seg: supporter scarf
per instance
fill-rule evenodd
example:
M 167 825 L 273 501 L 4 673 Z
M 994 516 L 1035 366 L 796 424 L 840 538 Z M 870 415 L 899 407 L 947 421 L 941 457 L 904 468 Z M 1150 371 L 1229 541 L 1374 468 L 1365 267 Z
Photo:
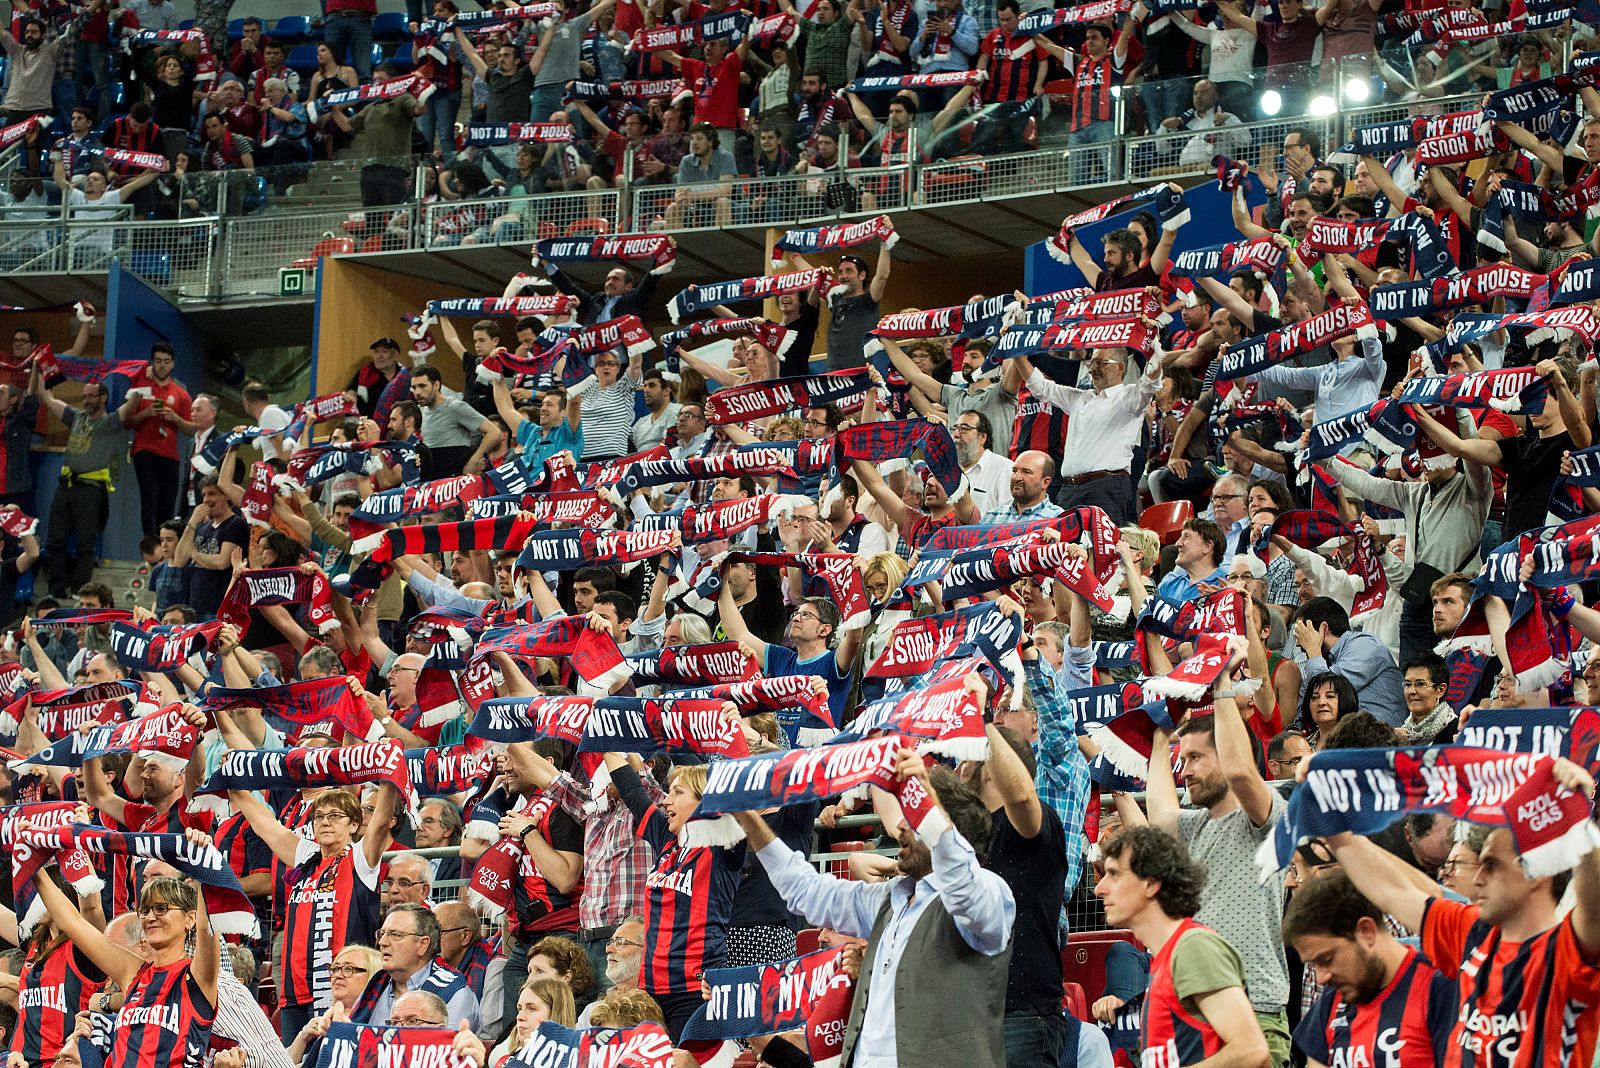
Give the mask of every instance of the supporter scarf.
M 738 706 L 743 714 L 758 714 L 764 712 L 778 712 L 798 706 L 822 723 L 831 723 L 827 689 L 818 676 L 786 676 L 764 677 L 757 675 L 743 680 L 717 682 L 712 685 L 673 691 L 672 696 L 679 699 L 697 698 L 731 702 Z M 702 681 L 711 676 L 703 674 L 689 681 Z M 629 654 L 630 663 L 635 663 L 634 657 L 651 654 Z M 757 666 L 752 661 L 746 661 L 753 673 Z M 639 682 L 640 674 L 636 667 L 635 680 Z
M 535 520 L 512 516 L 494 519 L 469 520 L 433 525 L 392 528 L 360 538 L 353 543 L 352 553 L 369 555 L 374 562 L 385 562 L 397 556 L 468 550 L 504 550 L 521 544 L 537 525 Z
M 1348 831 L 1368 838 L 1410 813 L 1433 813 L 1484 826 L 1509 829 L 1526 875 L 1535 878 L 1567 871 L 1600 845 L 1600 829 L 1590 817 L 1591 803 L 1583 794 L 1558 785 L 1551 772 L 1552 757 L 1451 745 L 1431 748 L 1347 749 L 1320 752 L 1312 756 L 1303 787 L 1295 790 L 1284 816 L 1256 854 L 1263 881 L 1290 864 L 1296 847 L 1309 839 Z
M 708 969 L 705 978 L 710 994 L 686 1024 L 679 1041 L 743 1039 L 797 1030 L 836 1029 L 842 1036 L 847 1020 L 849 999 L 834 996 L 838 990 L 852 991 L 855 981 L 843 967 L 844 947 L 837 946 L 781 961 L 745 967 Z
M 50 627 L 110 624 L 120 622 L 130 622 L 134 616 L 131 610 L 107 608 L 56 608 L 33 620 L 33 627 Z
M 869 93 L 896 92 L 907 89 L 916 90 L 948 89 L 980 84 L 979 72 L 974 70 L 949 70 L 945 71 L 894 76 L 868 76 L 855 79 L 844 88 L 846 92 L 857 94 Z
M 395 405 L 410 398 L 411 369 L 401 367 L 380 392 L 372 420 L 379 426 L 387 426 L 389 415 Z
M 29 756 L 13 762 L 11 767 L 34 766 L 81 767 L 84 762 L 115 753 L 145 753 L 170 770 L 181 770 L 199 737 L 199 730 L 183 718 L 179 705 L 170 705 L 160 712 L 119 723 L 92 727 L 88 732 L 74 732 Z
M 1488 97 L 1483 109 L 1485 119 L 1492 121 L 1505 121 L 1526 126 L 1539 115 L 1569 102 L 1574 94 L 1582 88 L 1595 86 L 1600 70 L 1590 68 L 1529 82 L 1492 93 Z
M 165 626 L 153 625 L 142 628 L 126 623 L 113 624 L 111 638 L 113 656 L 129 671 L 164 673 L 174 671 L 209 647 L 225 622 L 219 620 L 214 622 Z
M 1486 657 L 1494 652 L 1484 606 L 1487 596 L 1499 597 L 1508 606 L 1510 619 L 1505 636 L 1510 671 L 1520 692 L 1531 692 L 1560 680 L 1566 673 L 1570 648 L 1563 628 L 1553 628 L 1536 589 L 1519 581 L 1521 560 L 1538 545 L 1577 534 L 1587 534 L 1593 519 L 1520 534 L 1488 553 L 1481 571 L 1473 580 L 1474 596 L 1453 635 L 1435 648 L 1443 655 L 1466 648 Z
M 1461 350 L 1466 343 L 1478 341 L 1500 329 L 1502 315 L 1456 313 L 1446 326 L 1444 336 L 1414 351 L 1424 375 L 1441 375 L 1448 362 L 1448 357 Z
M 526 355 L 501 346 L 488 356 L 478 362 L 474 371 L 474 377 L 479 383 L 489 386 L 502 379 L 513 379 L 522 378 L 539 379 L 549 375 L 558 359 L 572 351 L 572 345 L 569 337 L 562 337 L 544 347 L 531 351 Z
M 1095 223 L 1122 213 L 1154 207 L 1163 223 L 1164 230 L 1169 224 L 1175 229 L 1188 221 L 1189 210 L 1181 194 L 1176 193 L 1164 182 L 1139 192 L 1125 195 L 1069 216 L 1063 222 L 1056 235 L 1048 240 L 1046 251 L 1053 259 L 1071 265 L 1070 245 L 1072 233 L 1077 228 Z
M 1379 321 L 1391 321 L 1412 316 L 1428 316 L 1441 314 L 1474 304 L 1488 304 L 1498 295 L 1526 299 L 1535 295 L 1541 287 L 1548 284 L 1549 276 L 1529 271 L 1511 264 L 1488 264 L 1446 278 L 1431 280 L 1426 279 L 1376 286 L 1371 289 L 1368 299 L 1374 318 Z
M 1244 184 L 1248 175 L 1248 164 L 1235 161 L 1225 155 L 1216 155 L 1211 162 L 1215 169 L 1219 188 L 1225 192 L 1233 192 Z
M 1449 672 L 1444 700 L 1459 714 L 1472 700 L 1487 664 L 1488 656 L 1480 651 L 1469 649 L 1455 649 L 1443 653 Z
M 473 1068 L 474 1062 L 455 1055 L 452 1045 L 456 1032 L 449 1028 L 380 1026 L 341 1021 L 331 1023 L 319 1044 L 315 1068 L 395 1068 L 426 1065 L 430 1068 Z
M 725 716 L 720 701 L 675 698 L 609 697 L 598 700 L 586 722 L 584 734 L 579 746 L 580 752 L 690 753 L 727 758 L 749 756 L 749 750 L 740 725 Z
M 359 739 L 372 740 L 383 735 L 382 728 L 376 723 L 366 702 L 355 697 L 344 675 L 275 686 L 233 689 L 214 687 L 205 692 L 200 703 L 208 711 L 245 707 L 257 707 L 264 713 L 291 724 L 301 725 L 324 724 L 331 718 L 346 732 Z
M 240 507 L 240 513 L 249 524 L 264 529 L 270 527 L 273 491 L 273 468 L 262 460 L 251 464 Z
M 923 543 L 923 552 L 944 552 L 995 545 L 1022 537 L 1031 532 L 1052 529 L 1059 531 L 1063 541 L 1080 541 L 1086 533 L 1097 573 L 1107 574 L 1116 561 L 1116 545 L 1120 538 L 1120 531 L 1101 508 L 1091 505 L 1073 509 L 1053 518 L 1017 521 L 1012 523 L 943 527 Z
M 1154 735 L 1157 730 L 1172 731 L 1183 716 L 1179 694 L 1206 696 L 1226 661 L 1226 640 L 1221 636 L 1203 635 L 1196 639 L 1196 654 L 1176 666 L 1167 676 L 1144 680 L 1143 684 L 1126 684 L 1135 687 L 1133 695 L 1123 694 L 1124 707 L 1108 719 L 1090 723 L 1084 733 L 1101 749 L 1100 755 L 1117 771 L 1139 779 L 1147 775 L 1154 748 Z M 1154 697 L 1152 686 L 1174 695 L 1171 701 Z M 1111 712 L 1115 705 L 1107 700 L 1098 711 Z
M 1014 32 L 1019 35 L 1028 36 L 1051 32 L 1062 27 L 1117 21 L 1131 8 L 1130 0 L 1092 0 L 1070 7 L 1032 12 L 1022 18 Z
M 1377 337 L 1377 331 L 1370 309 L 1365 302 L 1358 299 L 1351 303 L 1343 302 L 1333 303 L 1323 312 L 1300 321 L 1287 323 L 1279 329 L 1229 345 L 1211 365 L 1206 374 L 1206 386 L 1213 386 L 1216 381 L 1239 379 L 1256 375 L 1294 356 L 1303 355 L 1352 334 L 1364 339 Z
M 11 537 L 19 539 L 32 536 L 36 533 L 39 521 L 18 509 L 14 510 L 0 511 L 0 531 Z
M 544 122 L 508 122 L 504 123 L 475 123 L 468 125 L 464 145 L 480 147 L 514 144 L 571 144 L 574 140 L 574 133 L 570 123 Z
M 143 151 L 112 147 L 102 147 L 94 153 L 110 162 L 158 172 L 165 173 L 170 169 L 170 160 L 161 152 Z
M 888 215 L 879 215 L 874 218 L 846 223 L 833 223 L 817 227 L 786 230 L 773 245 L 773 264 L 781 264 L 785 258 L 784 252 L 809 256 L 820 253 L 829 253 L 880 241 L 884 249 L 892 248 L 899 238 Z
M 867 372 L 863 369 L 780 379 L 721 389 L 710 395 L 705 404 L 706 422 L 715 425 L 748 421 L 798 410 L 842 404 L 853 397 L 857 397 L 872 387 Z
M 1243 593 L 1229 587 L 1180 604 L 1160 597 L 1149 598 L 1136 624 L 1135 652 L 1139 655 L 1141 645 L 1137 632 L 1153 633 L 1180 643 L 1198 641 L 1202 636 L 1219 634 L 1244 636 L 1245 615 Z
M 983 718 L 984 708 L 962 678 L 956 678 L 932 685 L 904 691 L 871 702 L 851 724 L 848 733 L 839 735 L 833 744 L 842 744 L 882 732 L 920 739 L 919 750 L 958 760 L 982 761 L 989 759 L 989 746 Z
M 367 84 L 328 92 L 306 105 L 308 120 L 315 124 L 320 116 L 337 107 L 355 107 L 377 102 L 390 101 L 407 94 L 412 95 L 419 104 L 424 103 L 433 95 L 436 87 L 430 79 L 414 74 L 385 80 L 377 80 Z
M 494 750 L 469 742 L 455 745 L 405 750 L 408 777 L 421 797 L 433 797 L 472 792 L 496 775 Z
M 1127 348 L 1148 355 L 1153 349 L 1157 335 L 1142 319 L 1125 318 L 1094 321 L 1065 322 L 1039 327 L 1020 327 L 1007 331 L 991 349 L 984 363 L 985 372 L 1001 365 L 1005 360 L 1023 356 L 1031 357 L 1063 350 L 1085 349 L 1090 350 Z
M 385 739 L 371 743 L 328 747 L 257 750 L 229 750 L 198 792 L 219 794 L 229 791 L 271 791 L 287 786 L 298 789 L 354 786 L 367 783 L 388 783 L 409 803 L 414 804 L 414 790 L 405 751 L 398 740 Z
M 563 238 L 538 241 L 535 247 L 536 259 L 555 264 L 622 261 L 627 262 L 647 261 L 650 265 L 649 273 L 656 276 L 670 273 L 676 263 L 676 242 L 671 236 L 662 234 L 618 234 L 593 237 Z
M 1313 262 L 1320 258 L 1320 253 L 1354 254 L 1370 249 L 1379 243 L 1387 233 L 1391 224 L 1390 219 L 1367 219 L 1343 221 L 1323 216 L 1312 219 L 1305 238 L 1296 248 L 1303 262 Z
M 647 1021 L 627 1029 L 607 1028 L 575 1030 L 547 1020 L 525 1046 L 511 1057 L 504 1068 L 598 1068 L 615 1065 L 630 1068 L 671 1068 L 673 1061 L 672 1042 L 662 1025 Z
M 1351 443 L 1383 436 L 1375 427 L 1376 420 L 1393 409 L 1396 414 L 1393 418 L 1404 419 L 1399 405 L 1390 405 L 1381 400 L 1367 409 L 1358 409 L 1315 424 L 1310 428 L 1307 446 L 1296 463 L 1303 468 L 1306 462 L 1316 462 L 1336 456 Z M 1387 445 L 1377 442 L 1386 454 L 1402 451 L 1414 441 L 1416 429 L 1414 424 L 1404 421 L 1403 426 L 1410 429 L 1410 436 L 1396 435 L 1396 441 L 1385 437 Z
M 650 684 L 674 685 L 700 683 L 719 685 L 742 683 L 752 680 L 761 680 L 760 665 L 746 656 L 740 643 L 731 641 L 690 645 L 668 646 L 661 649 L 626 654 L 625 658 L 636 686 Z
M 1172 259 L 1170 273 L 1177 277 L 1226 279 L 1239 269 L 1249 269 L 1263 275 L 1275 274 L 1284 262 L 1284 250 L 1273 241 L 1273 234 L 1256 238 L 1184 251 Z
M 573 571 L 592 566 L 623 566 L 625 571 L 640 561 L 654 558 L 675 548 L 673 531 L 657 531 L 565 529 L 561 530 L 536 530 L 527 535 L 516 561 L 517 569 L 543 572 Z
M 1091 646 L 1095 656 L 1095 667 L 1104 670 L 1111 670 L 1136 666 L 1134 654 L 1134 643 L 1130 641 L 1119 642 L 1093 641 Z
M 295 406 L 294 413 L 288 426 L 282 433 L 285 442 L 295 442 L 299 440 L 308 426 L 314 426 L 325 421 L 360 414 L 355 402 L 346 392 L 339 392 L 301 402 Z
M 1081 560 L 1071 556 L 1067 550 L 1078 547 L 1067 541 L 1045 541 L 1029 539 L 1012 543 L 989 546 L 948 555 L 929 552 L 924 545 L 916 565 L 904 580 L 903 588 L 908 590 L 930 582 L 940 583 L 943 601 L 959 601 L 997 590 L 1008 589 L 1019 579 L 1053 577 L 1093 603 L 1103 611 L 1109 610 L 1113 602 L 1110 594 L 1099 581 L 1086 557 Z
M 813 290 L 823 294 L 834 285 L 832 272 L 826 268 L 811 268 L 805 270 L 773 275 L 759 276 L 702 285 L 690 285 L 673 297 L 667 308 L 672 323 L 676 327 L 684 315 L 735 302 L 761 300 L 789 293 L 802 293 Z
M 1354 598 L 1351 610 L 1351 621 L 1359 621 L 1369 613 L 1381 608 L 1387 594 L 1387 579 L 1381 565 L 1380 556 L 1365 528 L 1359 523 L 1345 524 L 1334 514 L 1323 512 L 1296 510 L 1282 513 L 1273 523 L 1270 533 L 1284 537 L 1294 544 L 1314 551 L 1329 540 L 1351 538 L 1354 548 L 1351 564 L 1352 573 L 1363 580 L 1365 589 Z
M 607 692 L 617 683 L 627 678 L 627 666 L 615 641 L 610 635 L 591 629 L 583 617 L 558 616 L 540 622 L 499 626 L 486 630 L 474 647 L 472 660 L 484 659 L 492 652 L 503 652 L 518 660 L 529 662 L 540 657 L 551 658 L 570 657 L 572 666 L 587 684 Z
M 18 723 L 30 702 L 37 710 L 37 724 L 42 734 L 51 742 L 61 739 L 85 726 L 119 722 L 129 717 L 125 698 L 137 697 L 140 691 L 138 683 L 112 683 L 70 687 L 63 690 L 25 692 L 8 706 L 5 714 L 8 721 Z
M 531 316 L 544 318 L 571 315 L 576 309 L 576 298 L 566 294 L 551 294 L 501 298 L 453 298 L 428 301 L 426 316 L 433 318 L 456 317 L 486 317 L 517 318 Z
M 1560 707 L 1540 709 L 1477 709 L 1458 730 L 1454 744 L 1506 753 L 1518 753 L 1565 758 L 1587 769 L 1593 769 L 1600 754 L 1600 712 L 1592 707 Z
M 1600 257 L 1568 263 L 1561 274 L 1559 282 L 1550 303 L 1557 305 L 1584 302 L 1600 299 Z
M 673 105 L 692 98 L 692 93 L 681 78 L 665 78 L 650 80 L 629 80 L 614 82 L 594 82 L 576 81 L 568 84 L 566 100 L 570 101 L 579 100 L 591 103 L 606 102 L 618 97 L 637 103 L 645 103 L 657 99 L 664 99 Z
M 200 29 L 192 28 L 185 30 L 151 30 L 139 29 L 126 34 L 122 39 L 123 48 L 131 50 L 136 47 L 158 46 L 172 41 L 179 46 L 192 43 L 199 48 L 193 79 L 198 83 L 214 82 L 218 74 L 218 64 L 206 33 Z
M 791 516 L 795 509 L 814 503 L 814 499 L 796 495 L 762 493 L 755 496 L 688 506 L 678 511 L 651 513 L 641 517 L 633 529 L 649 531 L 678 531 L 685 545 L 695 545 L 728 540 L 749 529 L 768 526 L 775 518 Z
M 675 374 L 681 370 L 679 350 L 684 341 L 733 337 L 752 337 L 764 348 L 780 357 L 787 352 L 795 336 L 787 327 L 759 317 L 722 318 L 691 322 L 685 326 L 668 332 L 661 337 L 661 344 L 667 370 Z
M 624 349 L 629 357 L 642 355 L 654 349 L 656 345 L 650 332 L 636 315 L 625 315 L 588 326 L 574 332 L 571 336 L 571 342 L 580 353 L 594 354 Z
M 1391 237 L 1402 235 L 1408 239 L 1412 250 L 1412 269 L 1428 280 L 1442 280 L 1457 273 L 1458 268 L 1436 223 L 1412 210 L 1393 220 L 1389 233 Z
M 1549 389 L 1549 382 L 1531 367 L 1520 366 L 1477 372 L 1425 376 L 1408 381 L 1397 400 L 1402 404 L 1457 407 L 1477 410 L 1492 409 L 1518 415 L 1541 411 Z
M 475 475 L 460 475 L 415 485 L 401 486 L 369 495 L 351 515 L 351 534 L 358 539 L 353 552 L 362 553 L 377 545 L 384 525 L 423 515 L 438 513 L 460 505 L 482 494 L 483 477 Z
M 612 504 L 595 492 L 572 492 L 493 496 L 474 499 L 468 503 L 467 519 L 476 520 L 509 517 L 521 512 L 531 512 L 539 525 L 555 523 L 598 529 L 612 526 L 615 522 L 615 510 Z
M 236 627 L 241 638 L 249 631 L 251 608 L 275 605 L 306 605 L 310 622 L 318 634 L 325 634 L 341 625 L 331 609 L 331 592 L 326 575 L 321 570 L 306 575 L 297 566 L 241 571 L 228 589 L 217 614 L 217 618 Z
M 848 553 L 732 552 L 723 557 L 722 568 L 741 561 L 759 567 L 798 567 L 805 581 L 820 580 L 828 589 L 828 598 L 840 613 L 839 632 L 852 631 L 866 626 L 870 621 L 870 603 L 866 596 L 859 571 L 855 566 L 855 555 Z M 701 584 L 699 595 L 713 601 L 720 586 L 720 575 L 714 575 L 714 582 Z
M 1351 140 L 1342 146 L 1341 153 L 1384 159 L 1400 152 L 1415 148 L 1420 140 L 1444 135 L 1472 133 L 1484 122 L 1484 114 L 1480 109 L 1430 117 L 1426 116 L 1358 126 L 1352 130 Z
M 48 130 L 51 124 L 49 115 L 40 115 L 0 128 L 0 150 L 6 149 L 17 143 L 27 136 L 30 131 L 36 128 L 42 131 Z
M 1592 173 L 1581 182 L 1568 187 L 1560 193 L 1522 183 L 1504 182 L 1495 198 L 1489 202 L 1483 214 L 1478 239 L 1492 250 L 1504 254 L 1506 250 L 1504 239 L 1504 218 L 1507 213 L 1537 223 L 1568 221 L 1581 232 L 1589 212 L 1600 200 L 1600 184 Z
M 164 862 L 200 884 L 211 929 L 220 934 L 259 937 L 259 927 L 253 905 L 242 889 L 225 856 L 212 845 L 197 845 L 180 834 L 159 834 L 143 832 L 118 832 L 81 823 L 16 831 L 17 842 L 26 844 L 33 850 L 26 862 L 14 851 L 14 882 L 31 883 L 40 866 L 52 855 L 79 849 L 92 856 L 137 858 Z M 93 868 L 87 870 L 74 888 L 83 891 L 85 880 L 93 877 Z M 91 893 L 100 881 L 94 878 L 89 885 Z
M 1036 298 L 1030 301 L 1022 322 L 1033 327 L 1091 319 L 1128 320 L 1142 318 L 1156 318 L 1161 312 L 1160 302 L 1147 288 L 1137 287 L 1096 293 L 1046 303 Z
M 596 698 L 581 696 L 551 696 L 547 697 L 491 698 L 483 702 L 474 715 L 467 732 L 469 737 L 495 742 L 515 742 L 538 738 L 553 738 L 576 745 L 583 739 L 586 725 L 593 712 Z
M 201 452 L 193 456 L 191 463 L 194 468 L 203 475 L 214 475 L 220 462 L 229 450 L 252 442 L 259 437 L 276 432 L 250 426 L 237 428 L 221 433 L 213 433 Z
M 667 457 L 632 460 L 617 475 L 615 461 L 597 474 L 592 471 L 585 478 L 585 485 L 610 478 L 618 495 L 624 497 L 642 488 L 744 475 L 758 476 L 779 475 L 779 489 L 783 492 L 827 471 L 833 463 L 833 441 L 825 439 L 788 442 L 757 442 L 714 456 L 673 459 Z
M 1015 301 L 1010 294 L 1001 294 L 968 304 L 921 311 L 907 311 L 884 316 L 870 332 L 874 337 L 901 340 L 952 337 L 968 339 L 993 336 L 1001 332 L 1006 311 Z
M 51 829 L 71 826 L 78 803 L 50 801 L 15 804 L 0 808 L 0 849 L 12 856 L 10 883 L 12 903 L 20 934 L 26 939 L 47 912 L 38 900 L 34 880 L 39 868 L 49 859 L 50 854 L 41 855 L 32 844 L 19 838 L 18 831 L 23 821 L 30 821 L 35 829 Z M 91 868 L 91 862 L 86 853 L 79 849 L 60 853 L 57 858 L 62 874 L 82 879 Z
M 669 23 L 636 30 L 625 48 L 626 53 L 673 51 L 683 52 L 712 40 L 734 40 L 744 37 L 750 25 L 751 17 L 747 12 L 730 10 L 693 21 L 675 24 Z
M 536 487 L 549 491 L 575 491 L 579 489 L 574 479 L 568 484 L 556 485 L 544 474 L 537 481 L 520 459 L 508 455 L 502 463 L 486 469 L 484 476 L 490 489 L 499 495 L 510 495 L 525 494 Z M 566 464 L 565 470 L 570 473 L 572 460 L 570 452 L 563 452 L 546 460 L 547 472 L 553 464 Z
M 940 661 L 972 651 L 980 653 L 1002 678 L 1020 683 L 1020 662 L 1015 649 L 1023 634 L 1021 621 L 1015 616 L 1002 613 L 995 602 L 984 602 L 972 606 L 900 621 L 889 634 L 882 652 L 866 673 L 869 678 L 908 677 L 924 673 Z M 1020 687 L 1014 692 L 1020 700 Z
M 555 3 L 541 3 L 528 5 L 509 6 L 470 12 L 460 12 L 452 17 L 451 24 L 466 29 L 476 29 L 482 27 L 493 26 L 506 21 L 539 21 L 560 19 L 564 13 L 562 5 Z
M 953 503 L 965 493 L 965 481 L 953 439 L 948 428 L 941 424 L 919 419 L 861 423 L 840 431 L 835 437 L 834 451 L 837 463 L 842 466 L 849 461 L 862 460 L 877 465 L 908 458 L 918 452 Z
M 1592 350 L 1596 339 L 1600 337 L 1600 319 L 1592 307 L 1585 305 L 1551 308 L 1541 312 L 1532 312 L 1505 316 L 1501 321 L 1502 327 L 1532 330 L 1528 340 L 1531 345 L 1554 336 L 1556 330 L 1566 330 L 1572 332 Z
M 130 387 L 143 380 L 148 368 L 148 361 L 136 360 L 118 361 L 57 355 L 47 348 L 37 353 L 35 361 L 47 386 L 52 387 L 64 381 L 97 382 L 104 386 L 108 394 L 107 409 L 113 410 L 122 404 Z

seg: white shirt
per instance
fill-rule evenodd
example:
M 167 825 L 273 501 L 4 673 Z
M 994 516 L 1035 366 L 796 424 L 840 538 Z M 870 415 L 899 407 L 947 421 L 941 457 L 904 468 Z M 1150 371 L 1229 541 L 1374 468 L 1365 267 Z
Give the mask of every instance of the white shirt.
M 277 1032 L 253 995 L 236 979 L 228 975 L 218 975 L 216 1018 L 212 1029 L 216 1035 L 237 1043 L 244 1051 L 246 1068 L 293 1068 Z
M 287 461 L 296 447 L 295 443 L 284 441 L 281 435 L 259 437 L 256 443 L 261 450 L 264 458 L 275 457 Z M 280 406 L 268 404 L 263 410 L 257 422 L 257 426 L 264 430 L 281 431 L 289 426 L 291 418 L 288 412 Z
M 980 513 L 1012 506 L 1010 483 L 1014 461 L 986 448 L 977 461 L 969 468 L 964 468 L 963 473 L 967 479 L 974 505 Z
M 659 415 L 647 413 L 635 421 L 632 428 L 633 451 L 644 451 L 662 443 L 667 431 L 675 425 L 680 406 L 674 402 L 665 406 Z
M 167 0 L 158 4 L 147 0 L 128 0 L 127 7 L 135 13 L 139 20 L 140 27 L 144 29 L 167 30 L 175 30 L 179 28 L 180 16 L 175 3 Z
M 1149 366 L 1155 377 L 1148 371 L 1135 382 L 1115 385 L 1101 393 L 1057 384 L 1035 369 L 1026 382 L 1029 391 L 1036 397 L 1071 416 L 1059 471 L 1063 477 L 1072 477 L 1094 471 L 1130 471 L 1134 450 L 1142 434 L 1146 408 L 1159 387 L 1159 361 L 1152 359 Z

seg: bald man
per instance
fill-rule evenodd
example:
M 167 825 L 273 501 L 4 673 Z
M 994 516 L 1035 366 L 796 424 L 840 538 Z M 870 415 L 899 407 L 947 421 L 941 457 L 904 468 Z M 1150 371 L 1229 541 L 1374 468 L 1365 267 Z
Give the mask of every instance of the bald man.
M 479 915 L 462 900 L 440 903 L 434 910 L 441 929 L 440 958 L 465 978 L 469 987 L 483 1003 L 483 992 L 488 966 L 495 956 L 495 952 L 481 936 Z
M 427 991 L 408 991 L 395 998 L 390 1010 L 389 1025 L 397 1026 L 448 1027 L 449 1013 L 446 1004 L 438 995 Z
M 89 659 L 85 669 L 85 678 L 87 683 L 102 683 L 120 680 L 127 677 L 127 672 L 115 658 L 105 653 L 97 653 Z
M 984 513 L 982 520 L 984 524 L 1007 523 L 1057 517 L 1064 510 L 1050 499 L 1050 488 L 1053 482 L 1054 461 L 1046 453 L 1030 450 L 1020 454 L 1013 463 L 1010 485 L 1012 499 L 1010 506 L 992 509 Z

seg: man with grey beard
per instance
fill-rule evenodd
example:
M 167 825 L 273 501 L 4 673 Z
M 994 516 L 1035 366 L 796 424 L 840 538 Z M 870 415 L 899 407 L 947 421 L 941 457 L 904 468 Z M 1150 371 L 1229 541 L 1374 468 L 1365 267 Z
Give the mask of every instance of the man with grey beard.
M 589 1027 L 594 1005 L 637 990 L 642 964 L 644 936 L 644 922 L 641 916 L 629 916 L 614 929 L 605 947 L 605 978 L 609 985 L 603 998 L 585 1007 L 577 1022 L 578 1027 Z
M 967 410 L 956 417 L 950 428 L 957 447 L 957 457 L 979 513 L 1012 506 L 1010 484 L 1013 462 L 993 449 L 992 425 L 984 414 L 976 410 Z

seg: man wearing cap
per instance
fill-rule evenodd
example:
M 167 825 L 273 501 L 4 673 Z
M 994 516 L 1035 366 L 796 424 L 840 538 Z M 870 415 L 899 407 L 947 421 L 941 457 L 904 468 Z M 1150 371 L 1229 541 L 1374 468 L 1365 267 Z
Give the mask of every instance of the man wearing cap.
M 699 122 L 691 129 L 689 141 L 690 151 L 679 163 L 677 183 L 680 187 L 664 214 L 664 227 L 669 230 L 678 229 L 685 225 L 702 225 L 703 212 L 688 210 L 701 205 L 712 204 L 715 226 L 727 227 L 731 220 L 731 182 L 738 174 L 738 168 L 730 152 L 720 148 L 720 133 L 709 122 Z
M 391 337 L 382 337 L 369 346 L 372 356 L 370 361 L 362 365 L 352 377 L 346 388 L 346 393 L 351 394 L 361 415 L 368 418 L 374 417 L 384 389 L 400 371 L 400 357 L 401 349 L 397 341 Z
M 843 255 L 836 271 L 837 283 L 827 296 L 831 317 L 828 329 L 827 371 L 861 367 L 865 361 L 864 347 L 867 333 L 879 323 L 880 304 L 887 285 L 892 265 L 890 246 L 881 243 L 875 271 L 869 277 L 866 259 L 853 253 Z M 785 270 L 807 270 L 812 266 L 800 256 L 791 254 L 787 259 Z

